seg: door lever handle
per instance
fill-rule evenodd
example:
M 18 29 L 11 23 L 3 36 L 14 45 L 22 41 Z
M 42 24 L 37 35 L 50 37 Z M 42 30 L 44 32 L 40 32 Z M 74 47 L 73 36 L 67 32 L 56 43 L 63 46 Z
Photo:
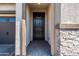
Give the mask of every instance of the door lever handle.
M 6 35 L 9 35 L 9 32 L 6 32 Z

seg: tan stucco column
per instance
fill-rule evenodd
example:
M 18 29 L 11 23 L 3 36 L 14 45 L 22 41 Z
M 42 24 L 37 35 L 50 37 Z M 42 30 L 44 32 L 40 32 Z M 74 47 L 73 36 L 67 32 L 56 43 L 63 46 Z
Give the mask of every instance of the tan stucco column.
M 16 3 L 16 35 L 15 33 L 16 37 L 15 35 L 15 42 L 16 40 L 15 45 L 15 55 L 22 55 L 22 3 Z
M 55 53 L 55 25 L 54 21 L 55 23 L 54 18 L 54 4 L 50 4 L 49 9 L 49 26 L 50 38 L 51 49 L 51 53 L 54 57 Z
M 26 55 L 26 16 L 25 18 L 26 14 L 25 16 L 26 13 L 25 8 L 26 10 L 25 5 L 25 3 L 17 3 L 16 6 L 16 37 L 15 42 L 16 40 L 16 44 L 15 47 L 16 45 L 15 51 L 15 55 Z
M 25 56 L 26 56 L 26 4 L 24 2 L 22 5 L 22 55 Z

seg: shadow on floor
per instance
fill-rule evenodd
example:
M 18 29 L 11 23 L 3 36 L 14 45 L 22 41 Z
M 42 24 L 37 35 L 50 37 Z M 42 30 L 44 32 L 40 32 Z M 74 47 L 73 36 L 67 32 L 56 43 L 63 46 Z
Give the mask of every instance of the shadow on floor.
M 29 45 L 27 47 L 27 56 L 51 56 L 51 54 L 50 45 L 48 44 L 49 43 L 44 40 L 34 40 L 32 41 L 31 41 Z

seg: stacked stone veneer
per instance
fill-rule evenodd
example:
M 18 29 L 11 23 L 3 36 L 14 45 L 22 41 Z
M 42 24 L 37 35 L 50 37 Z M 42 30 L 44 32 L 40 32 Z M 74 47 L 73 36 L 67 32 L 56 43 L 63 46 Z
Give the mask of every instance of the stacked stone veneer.
M 75 56 L 79 55 L 79 30 L 60 30 L 60 55 L 67 56 Z
M 56 56 L 60 56 L 60 30 L 59 29 L 55 29 L 56 34 L 55 45 L 55 52 L 56 50 L 55 55 Z

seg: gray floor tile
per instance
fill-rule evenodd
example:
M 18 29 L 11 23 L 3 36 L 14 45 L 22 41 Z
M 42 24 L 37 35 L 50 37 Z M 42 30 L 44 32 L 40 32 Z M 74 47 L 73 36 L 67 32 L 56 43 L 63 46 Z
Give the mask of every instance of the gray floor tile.
M 34 40 L 32 41 L 31 41 L 27 48 L 27 56 L 51 56 L 50 47 L 50 45 L 48 44 L 49 43 L 44 40 Z

